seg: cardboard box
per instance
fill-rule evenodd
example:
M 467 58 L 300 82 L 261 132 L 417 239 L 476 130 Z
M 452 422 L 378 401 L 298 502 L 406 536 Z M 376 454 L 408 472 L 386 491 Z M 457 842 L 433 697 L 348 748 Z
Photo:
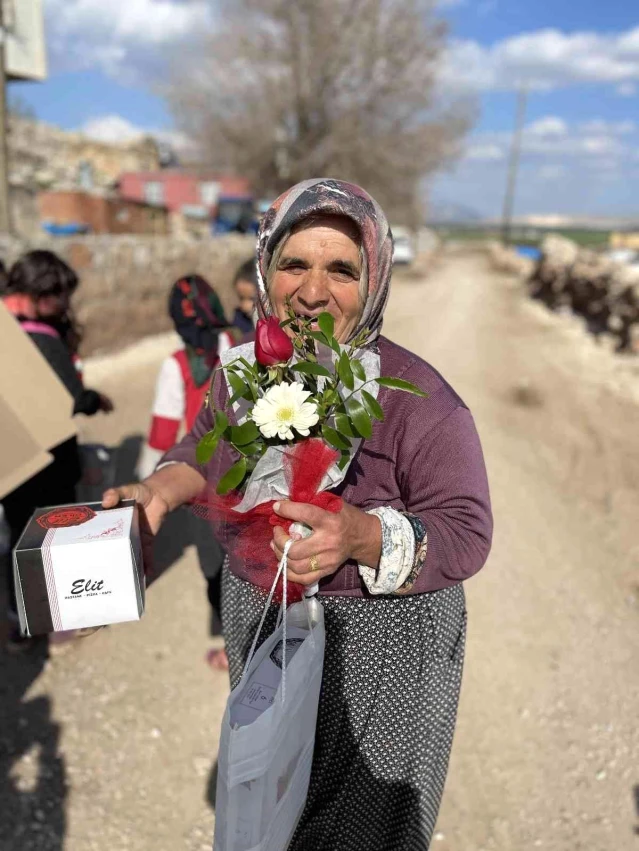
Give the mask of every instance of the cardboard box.
M 21 628 L 24 635 L 36 635 L 59 631 L 92 627 L 140 619 L 144 610 L 145 586 L 137 506 L 133 500 L 127 500 L 119 508 L 104 510 L 98 502 L 36 509 L 14 550 L 13 562 L 16 593 Z
M 48 465 L 53 460 L 48 450 L 76 434 L 76 428 L 72 418 L 73 399 L 28 335 L 0 301 L 0 355 L 2 363 L 11 366 L 0 371 L 0 499 Z

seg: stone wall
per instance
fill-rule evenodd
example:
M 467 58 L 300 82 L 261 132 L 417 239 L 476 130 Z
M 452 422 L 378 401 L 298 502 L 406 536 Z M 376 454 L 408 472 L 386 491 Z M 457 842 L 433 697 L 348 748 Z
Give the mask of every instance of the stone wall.
M 234 235 L 204 240 L 181 240 L 155 236 L 106 235 L 66 238 L 41 238 L 28 244 L 13 240 L 0 246 L 0 256 L 8 266 L 22 251 L 34 248 L 47 248 L 56 252 L 75 269 L 82 281 L 75 302 L 85 332 L 82 350 L 83 355 L 114 351 L 145 336 L 169 330 L 172 326 L 167 314 L 167 298 L 170 287 L 180 276 L 190 273 L 200 273 L 212 284 L 220 296 L 228 315 L 232 315 L 235 305 L 232 280 L 236 268 L 254 253 L 255 238 Z

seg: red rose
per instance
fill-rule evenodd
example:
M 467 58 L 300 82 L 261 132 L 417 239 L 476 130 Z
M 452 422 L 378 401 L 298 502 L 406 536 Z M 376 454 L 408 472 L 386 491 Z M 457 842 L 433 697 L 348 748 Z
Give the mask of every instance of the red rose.
M 256 359 L 262 366 L 272 366 L 288 362 L 292 356 L 294 349 L 292 341 L 281 327 L 277 318 L 272 317 L 267 320 L 259 320 L 256 329 L 255 351 Z

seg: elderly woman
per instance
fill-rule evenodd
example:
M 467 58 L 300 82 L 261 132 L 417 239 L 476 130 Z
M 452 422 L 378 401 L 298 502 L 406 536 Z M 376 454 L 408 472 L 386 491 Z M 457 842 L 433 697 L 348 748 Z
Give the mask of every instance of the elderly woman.
M 480 444 L 469 409 L 443 378 L 424 360 L 380 335 L 391 279 L 392 235 L 382 210 L 365 191 L 346 182 L 324 179 L 301 182 L 278 199 L 263 219 L 258 240 L 261 315 L 286 319 L 286 300 L 300 316 L 313 317 L 326 310 L 334 316 L 336 338 L 346 344 L 364 328 L 371 330 L 368 344 L 379 353 L 382 375 L 408 379 L 430 395 L 426 399 L 382 388 L 378 397 L 386 418 L 363 443 L 338 490 L 344 507 L 337 515 L 311 505 L 280 502 L 278 514 L 311 525 L 313 535 L 290 546 L 288 578 L 305 585 L 317 582 L 325 613 L 327 641 L 312 774 L 306 808 L 290 847 L 294 851 L 422 851 L 428 846 L 436 820 L 454 731 L 464 652 L 466 615 L 462 582 L 482 568 L 490 547 L 492 525 L 487 482 Z M 234 460 L 231 450 L 222 445 L 205 468 L 197 464 L 194 451 L 200 437 L 212 428 L 212 412 L 205 408 L 184 440 L 164 457 L 167 464 L 141 484 L 106 493 L 105 505 L 112 506 L 122 497 L 135 497 L 143 508 L 151 531 L 155 532 L 168 512 L 202 492 L 207 484 L 216 482 Z M 222 612 L 232 685 L 236 685 L 265 601 L 265 591 L 250 583 L 248 567 L 233 554 L 233 540 L 224 580 Z M 274 567 L 288 538 L 282 528 L 275 528 L 269 557 Z M 227 396 L 221 379 L 214 388 L 214 399 L 219 405 Z

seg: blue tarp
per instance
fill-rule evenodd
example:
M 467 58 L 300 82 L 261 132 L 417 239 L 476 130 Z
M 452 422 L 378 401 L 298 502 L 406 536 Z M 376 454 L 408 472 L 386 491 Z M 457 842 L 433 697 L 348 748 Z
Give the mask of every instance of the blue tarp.
M 79 223 L 70 223 L 61 225 L 50 222 L 43 222 L 42 227 L 46 232 L 53 236 L 71 236 L 79 234 L 84 234 L 88 233 L 90 229 L 87 225 Z
M 521 245 L 516 245 L 514 247 L 517 254 L 523 257 L 529 258 L 535 260 L 539 260 L 541 257 L 541 252 L 539 248 L 533 246 Z

